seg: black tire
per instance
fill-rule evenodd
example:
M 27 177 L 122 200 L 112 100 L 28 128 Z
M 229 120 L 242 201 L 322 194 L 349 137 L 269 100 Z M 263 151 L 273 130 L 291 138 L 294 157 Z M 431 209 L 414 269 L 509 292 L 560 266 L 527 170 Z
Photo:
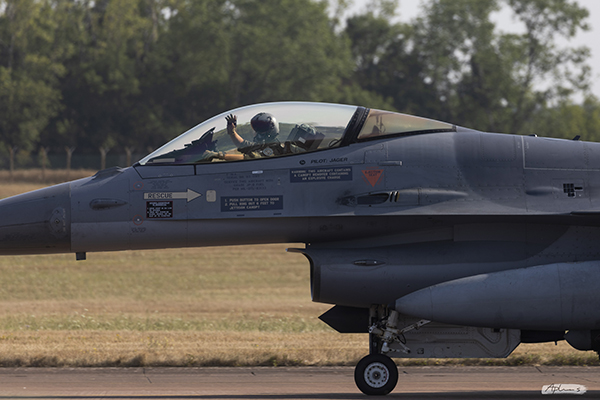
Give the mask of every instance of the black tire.
M 354 377 L 357 386 L 365 395 L 387 395 L 394 389 L 398 381 L 398 370 L 396 365 L 390 357 L 380 354 L 370 354 L 359 361 L 355 369 Z

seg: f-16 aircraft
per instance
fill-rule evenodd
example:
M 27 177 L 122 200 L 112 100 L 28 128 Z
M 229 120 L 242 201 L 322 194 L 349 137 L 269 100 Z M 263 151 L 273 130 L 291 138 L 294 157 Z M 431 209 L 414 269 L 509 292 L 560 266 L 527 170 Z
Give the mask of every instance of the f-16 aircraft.
M 128 168 L 109 168 L 89 177 L 0 200 L 0 254 L 75 253 L 78 259 L 85 259 L 86 252 L 264 243 L 304 243 L 288 251 L 303 253 L 309 261 L 312 301 L 334 305 L 319 318 L 341 333 L 369 333 L 368 353 L 355 368 L 355 383 L 364 394 L 385 395 L 395 389 L 399 373 L 392 358 L 505 358 L 521 343 L 567 340 L 575 349 L 600 352 L 600 143 L 481 132 L 425 118 L 355 106 L 300 102 L 281 102 L 245 106 L 213 117 L 186 132 Z

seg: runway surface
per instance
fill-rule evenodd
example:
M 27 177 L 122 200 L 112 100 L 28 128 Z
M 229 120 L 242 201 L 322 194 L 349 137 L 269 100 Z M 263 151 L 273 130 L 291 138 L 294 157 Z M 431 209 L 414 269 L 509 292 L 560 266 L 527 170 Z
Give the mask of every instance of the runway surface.
M 0 399 L 221 399 L 363 399 L 368 397 L 358 391 L 353 381 L 353 367 L 322 367 L 274 368 L 258 367 L 254 368 L 79 368 L 75 369 L 43 368 L 0 368 Z M 584 385 L 588 392 L 581 396 L 570 394 L 553 395 L 562 398 L 600 398 L 600 367 L 528 367 L 400 367 L 400 379 L 397 387 L 386 399 L 400 398 L 419 399 L 480 399 L 553 398 L 541 394 L 542 386 L 553 384 Z

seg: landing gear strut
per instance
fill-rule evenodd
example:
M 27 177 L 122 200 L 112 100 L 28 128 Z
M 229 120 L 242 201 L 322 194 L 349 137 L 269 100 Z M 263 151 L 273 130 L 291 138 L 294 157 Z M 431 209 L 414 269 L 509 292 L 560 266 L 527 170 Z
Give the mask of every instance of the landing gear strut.
M 398 380 L 398 370 L 394 361 L 385 354 L 399 352 L 410 354 L 411 350 L 405 345 L 404 333 L 428 324 L 430 320 L 421 320 L 399 330 L 399 315 L 397 311 L 374 305 L 370 310 L 369 345 L 370 354 L 359 361 L 355 370 L 355 383 L 362 392 L 368 395 L 386 395 L 394 389 Z M 391 348 L 392 344 L 396 344 L 396 348 Z

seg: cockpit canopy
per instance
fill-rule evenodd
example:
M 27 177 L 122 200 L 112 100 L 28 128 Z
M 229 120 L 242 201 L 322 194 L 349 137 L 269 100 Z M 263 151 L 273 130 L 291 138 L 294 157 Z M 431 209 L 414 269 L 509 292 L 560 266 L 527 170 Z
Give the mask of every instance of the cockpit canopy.
M 283 156 L 329 149 L 356 142 L 371 140 L 388 136 L 431 132 L 454 131 L 453 125 L 437 121 L 386 111 L 365 109 L 361 107 L 320 103 L 282 102 L 252 105 L 225 112 L 198 125 L 179 136 L 141 160 L 139 165 L 173 165 L 206 163 L 218 161 L 250 159 Z M 278 125 L 279 133 L 267 141 L 261 139 L 260 133 L 254 131 L 251 125 L 252 118 L 261 113 L 271 114 Z M 226 117 L 234 114 L 237 118 L 236 131 L 243 140 L 243 144 L 235 144 L 228 134 Z

